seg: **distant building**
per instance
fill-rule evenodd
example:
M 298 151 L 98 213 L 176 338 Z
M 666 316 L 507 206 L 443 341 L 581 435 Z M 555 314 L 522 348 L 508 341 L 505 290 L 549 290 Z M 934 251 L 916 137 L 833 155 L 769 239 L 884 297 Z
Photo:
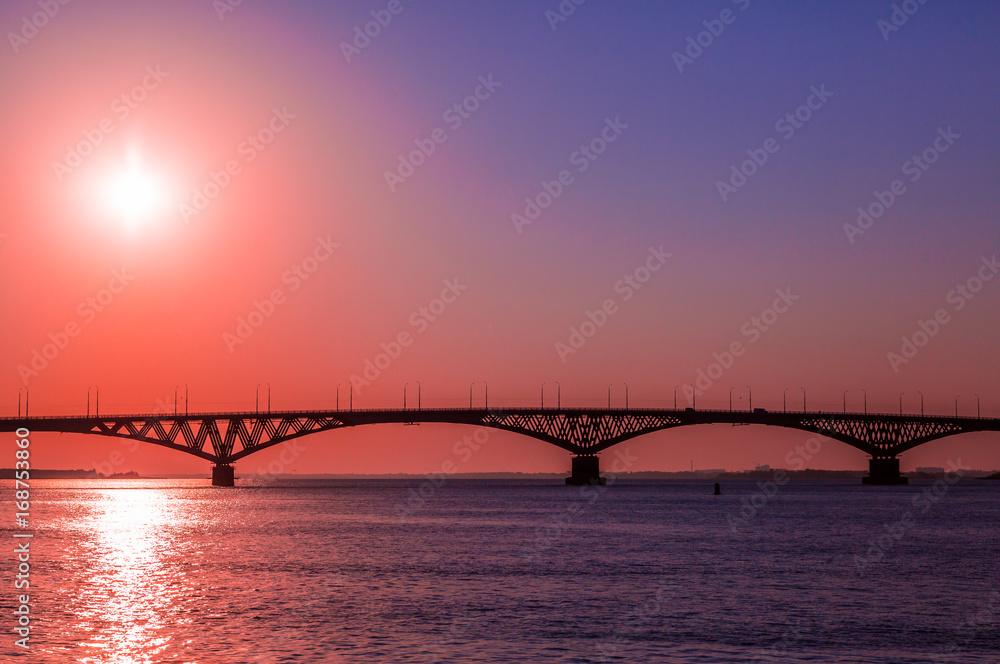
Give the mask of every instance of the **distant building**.
M 771 467 L 768 465 L 759 465 L 755 467 L 755 471 L 763 472 L 767 472 L 771 470 Z

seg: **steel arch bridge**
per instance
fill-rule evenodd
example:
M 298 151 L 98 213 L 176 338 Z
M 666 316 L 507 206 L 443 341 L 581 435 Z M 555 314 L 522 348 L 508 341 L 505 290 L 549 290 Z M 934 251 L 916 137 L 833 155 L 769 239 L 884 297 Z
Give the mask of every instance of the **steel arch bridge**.
M 870 455 L 870 473 L 865 482 L 875 484 L 898 484 L 907 482 L 899 473 L 899 454 L 922 444 L 949 436 L 973 432 L 1000 431 L 1000 419 L 833 412 L 773 412 L 762 409 L 735 411 L 683 409 L 500 408 L 464 409 L 404 409 L 310 410 L 263 412 L 214 412 L 210 413 L 0 418 L 0 431 L 13 432 L 22 426 L 33 432 L 75 433 L 129 439 L 170 448 L 214 462 L 213 485 L 234 486 L 233 463 L 256 452 L 299 437 L 342 428 L 376 424 L 447 423 L 485 427 L 526 435 L 574 453 L 570 484 L 602 483 L 597 454 L 622 442 L 656 431 L 701 424 L 768 425 L 802 430 L 841 441 Z

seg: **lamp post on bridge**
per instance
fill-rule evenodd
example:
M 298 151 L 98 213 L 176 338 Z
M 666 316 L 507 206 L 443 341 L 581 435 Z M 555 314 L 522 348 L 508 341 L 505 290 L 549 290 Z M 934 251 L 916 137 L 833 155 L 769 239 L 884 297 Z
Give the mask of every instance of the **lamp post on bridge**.
M 608 408 L 610 411 L 611 407 L 611 389 L 613 384 L 609 384 L 608 389 Z
M 259 413 L 259 388 L 262 384 L 258 384 L 255 393 L 255 412 Z M 270 383 L 265 383 L 268 389 L 267 411 L 269 414 L 271 410 L 270 401 Z
M 560 383 L 556 380 L 557 390 L 557 409 L 561 409 L 561 387 Z
M 406 410 L 406 389 L 408 385 L 407 381 L 405 384 L 404 382 L 403 395 L 403 410 Z
M 981 418 L 980 405 L 980 398 L 978 394 L 973 395 L 977 398 L 977 418 Z
M 95 402 L 96 400 L 95 416 L 99 416 L 99 391 L 97 390 L 97 386 L 88 387 L 87 408 L 87 414 L 89 418 L 90 393 L 91 389 L 95 389 Z M 175 415 L 176 413 L 176 392 L 175 394 Z
M 959 397 L 962 395 L 957 395 L 955 398 L 955 416 L 957 419 L 958 415 L 958 403 Z
M 18 417 L 20 417 L 21 395 L 21 391 L 23 390 L 25 394 L 25 418 L 29 417 L 28 416 L 28 388 L 22 386 L 19 390 L 18 413 Z M 88 389 L 88 417 L 89 415 L 89 387 Z
M 786 400 L 787 396 L 787 392 L 789 388 L 785 388 L 783 392 L 783 413 L 787 413 L 787 405 Z
M 906 392 L 902 392 L 899 396 L 899 413 L 901 417 L 902 415 L 902 397 L 905 393 Z
M 750 386 L 747 386 L 748 390 L 748 409 L 751 413 L 752 411 L 752 390 Z
M 259 415 L 259 390 L 260 384 L 257 384 L 255 391 L 255 413 Z M 176 389 L 175 391 L 175 416 L 176 414 Z
M 843 393 L 843 413 L 846 414 L 846 394 L 847 394 L 849 390 L 845 390 Z
M 339 411 L 339 388 L 341 384 L 342 383 L 338 383 L 337 385 L 336 392 L 336 410 Z
M 806 408 L 806 392 L 804 387 L 801 387 L 803 394 L 803 413 L 805 413 L 807 409 Z
M 421 409 L 421 385 L 419 381 L 415 381 L 418 387 L 418 406 L 417 410 L 420 411 Z
M 674 410 L 677 410 L 677 388 L 680 386 L 675 384 L 673 392 Z
M 922 392 L 918 390 L 917 392 L 920 396 L 921 410 L 921 417 L 925 416 L 924 415 L 924 396 Z
M 866 416 L 867 412 L 867 395 L 866 390 L 862 389 L 861 391 L 863 392 L 864 398 L 864 413 Z
M 484 380 L 484 405 L 487 410 L 488 410 L 488 385 L 487 381 Z
M 628 409 L 628 384 L 624 382 L 625 390 L 625 408 Z
M 732 393 L 735 388 L 731 387 L 729 391 L 729 411 L 731 414 L 733 410 L 732 403 Z
M 544 409 L 544 387 L 546 383 L 543 382 L 541 386 L 541 388 L 540 407 Z
M 470 411 L 473 407 L 473 392 L 474 382 L 470 384 L 470 406 L 469 404 Z

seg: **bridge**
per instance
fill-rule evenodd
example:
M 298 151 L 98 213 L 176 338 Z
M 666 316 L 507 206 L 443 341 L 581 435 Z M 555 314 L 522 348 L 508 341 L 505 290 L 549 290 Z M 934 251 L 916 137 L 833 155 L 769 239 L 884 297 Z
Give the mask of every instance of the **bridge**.
M 869 475 L 863 478 L 864 483 L 882 485 L 905 484 L 908 479 L 900 475 L 898 455 L 917 446 L 949 436 L 972 432 L 1000 431 L 1000 419 L 835 412 L 772 412 L 761 408 L 737 411 L 730 410 L 627 408 L 490 408 L 448 409 L 406 408 L 256 412 L 214 412 L 210 413 L 0 418 L 0 432 L 13 432 L 22 426 L 33 432 L 74 433 L 128 439 L 158 445 L 202 458 L 213 463 L 212 485 L 232 487 L 235 483 L 234 463 L 254 453 L 295 438 L 331 430 L 374 424 L 448 423 L 486 427 L 525 435 L 565 449 L 574 455 L 567 485 L 603 484 L 598 454 L 624 441 L 661 430 L 703 424 L 764 425 L 798 429 L 841 441 L 870 455 Z

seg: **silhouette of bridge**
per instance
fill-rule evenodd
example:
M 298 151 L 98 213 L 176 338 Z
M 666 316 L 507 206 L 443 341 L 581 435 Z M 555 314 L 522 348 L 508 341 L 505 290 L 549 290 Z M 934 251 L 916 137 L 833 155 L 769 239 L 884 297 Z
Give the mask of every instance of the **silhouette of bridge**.
M 870 455 L 869 475 L 862 480 L 869 484 L 905 484 L 907 479 L 900 475 L 898 454 L 928 442 L 957 434 L 985 431 L 1000 431 L 1000 418 L 986 418 L 834 412 L 773 412 L 759 408 L 751 410 L 721 410 L 630 408 L 472 408 L 464 409 L 396 409 L 306 410 L 265 412 L 213 412 L 209 413 L 0 418 L 0 432 L 12 432 L 22 426 L 33 432 L 75 433 L 128 439 L 158 445 L 202 458 L 213 463 L 212 485 L 234 486 L 234 462 L 257 452 L 289 440 L 326 431 L 373 424 L 447 423 L 486 427 L 526 435 L 574 453 L 568 485 L 602 484 L 598 454 L 624 441 L 665 429 L 704 424 L 765 425 L 804 430 L 840 441 Z

